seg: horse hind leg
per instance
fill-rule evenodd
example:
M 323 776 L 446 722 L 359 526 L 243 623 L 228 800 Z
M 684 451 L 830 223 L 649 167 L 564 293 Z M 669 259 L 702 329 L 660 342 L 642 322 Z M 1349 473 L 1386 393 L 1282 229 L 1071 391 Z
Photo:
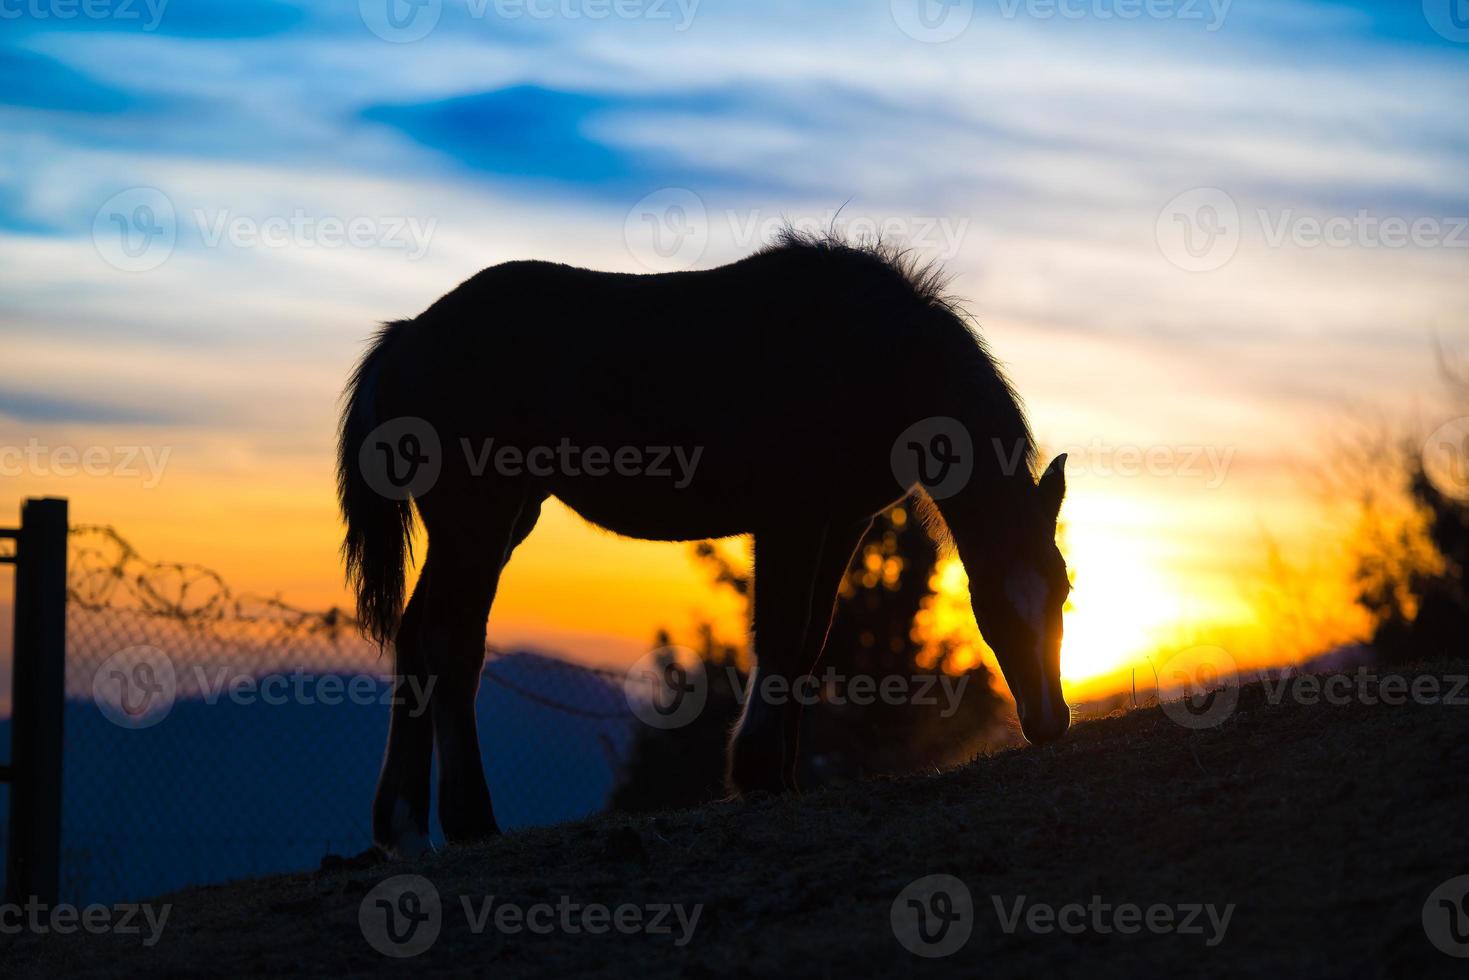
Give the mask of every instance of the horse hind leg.
M 433 745 L 432 725 L 426 696 L 432 689 L 422 651 L 423 577 L 406 607 L 394 644 L 394 669 L 393 694 L 388 737 L 372 810 L 373 838 L 377 848 L 396 858 L 413 858 L 429 850 L 430 775 Z
M 486 625 L 502 571 L 516 545 L 531 531 L 541 503 L 526 486 L 502 483 L 492 486 L 488 503 L 478 493 L 462 507 L 433 506 L 423 512 L 430 539 L 424 568 L 428 581 L 424 604 L 424 660 L 435 685 L 430 698 L 433 742 L 439 765 L 438 812 L 445 838 L 452 842 L 479 839 L 499 834 L 481 757 L 475 706 L 485 654 Z

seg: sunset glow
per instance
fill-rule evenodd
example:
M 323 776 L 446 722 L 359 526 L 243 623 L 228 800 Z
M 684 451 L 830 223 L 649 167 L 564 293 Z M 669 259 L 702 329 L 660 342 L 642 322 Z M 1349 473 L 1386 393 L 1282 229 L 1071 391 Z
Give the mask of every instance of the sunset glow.
M 1267 660 L 1270 626 L 1250 590 L 1267 541 L 1317 573 L 1317 589 L 1350 603 L 1318 492 L 1298 479 L 1301 465 L 1332 438 L 1344 404 L 1396 418 L 1413 406 L 1436 419 L 1431 336 L 1452 347 L 1469 341 L 1462 248 L 1312 245 L 1277 229 L 1360 211 L 1411 219 L 1464 213 L 1463 52 L 1394 42 L 1372 19 L 1309 2 L 1285 18 L 1266 4 L 1232 10 L 1228 32 L 1193 35 L 1152 23 L 1049 24 L 993 17 L 949 45 L 914 44 L 881 9 L 822 22 L 833 43 L 779 57 L 758 14 L 710 6 L 668 60 L 628 23 L 602 23 L 596 47 L 571 24 L 535 24 L 542 49 L 456 18 L 417 44 L 418 60 L 384 63 L 382 43 L 355 18 L 316 14 L 194 33 L 187 22 L 153 36 L 21 23 L 13 40 L 42 80 L 4 108 L 0 248 L 6 356 L 27 366 L 0 385 L 0 447 L 41 447 L 41 462 L 6 469 L 0 523 L 13 523 L 25 495 L 67 495 L 77 522 L 115 524 L 146 556 L 212 565 L 241 591 L 284 595 L 303 606 L 345 605 L 331 461 L 338 391 L 376 321 L 413 314 L 485 265 L 531 256 L 627 273 L 713 267 L 750 254 L 784 219 L 819 227 L 876 228 L 941 264 L 1021 393 L 1042 446 L 1070 453 L 1063 545 L 1076 584 L 1062 661 L 1068 685 L 1091 686 L 1188 633 L 1251 630 Z M 601 663 L 628 663 L 646 649 L 656 631 L 711 619 L 734 632 L 741 618 L 679 545 L 618 540 L 553 504 L 505 574 L 490 636 Z M 177 241 L 161 265 L 139 272 L 94 240 L 98 209 L 129 187 L 160 190 L 177 214 Z M 1218 267 L 1198 272 L 1168 244 L 1179 196 L 1214 187 L 1238 210 L 1238 241 Z M 350 248 L 213 234 L 239 220 L 251 228 L 300 213 L 311 219 L 365 217 L 419 237 Z M 671 191 L 694 193 L 698 255 L 668 255 L 642 239 L 645 203 Z M 169 450 L 161 477 L 62 475 L 60 452 Z M 300 94 L 327 77 L 332 99 L 259 100 L 262 83 Z M 283 54 L 304 34 L 330 39 L 330 63 Z M 712 397 L 739 397 L 749 383 L 708 365 Z M 542 119 L 526 139 L 505 140 L 501 120 Z M 1309 20 L 1317 33 L 1306 65 L 1294 32 Z

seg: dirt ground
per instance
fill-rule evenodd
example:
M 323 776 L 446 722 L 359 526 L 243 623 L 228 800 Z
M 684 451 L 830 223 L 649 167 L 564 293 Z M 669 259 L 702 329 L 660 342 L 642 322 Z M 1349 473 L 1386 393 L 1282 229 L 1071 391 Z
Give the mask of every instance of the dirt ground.
M 155 900 L 173 905 L 159 941 L 146 948 L 137 935 L 0 935 L 0 976 L 482 974 L 488 976 L 819 976 L 941 974 L 993 977 L 1152 976 L 1467 976 L 1469 960 L 1452 958 L 1428 941 L 1424 905 L 1441 884 L 1468 872 L 1469 704 L 1301 703 L 1310 697 L 1277 698 L 1257 683 L 1240 689 L 1238 707 L 1217 728 L 1184 728 L 1155 706 L 1081 724 L 1059 745 L 1004 752 L 953 771 L 831 787 L 796 798 L 763 798 L 647 817 L 609 817 L 517 834 L 479 846 L 452 849 L 419 863 L 344 867 L 189 890 Z M 947 933 L 927 919 L 932 946 L 957 945 L 947 957 L 919 957 L 899 943 L 894 904 L 909 923 L 920 911 L 953 919 Z M 620 933 L 584 910 L 597 904 L 650 924 L 660 906 L 700 907 L 690 935 L 670 912 L 656 932 Z M 967 916 L 951 887 L 942 900 L 909 884 L 931 874 L 957 877 L 973 899 Z M 368 939 L 404 936 L 428 947 L 409 959 L 382 955 Z M 1440 701 L 1469 669 L 1459 660 L 1407 673 L 1441 677 Z M 501 918 L 475 933 L 460 900 L 467 895 L 473 912 L 491 895 Z M 421 884 L 379 884 L 405 873 L 424 877 L 440 897 L 437 921 Z M 425 931 L 385 932 L 385 910 L 420 919 Z M 1156 924 L 1126 934 L 1119 907 L 1132 904 Z M 517 911 L 550 934 L 515 929 Z M 1026 914 L 1006 929 L 1021 897 Z M 1046 919 L 1049 906 L 1070 931 Z M 1232 905 L 1224 930 L 1213 924 Z

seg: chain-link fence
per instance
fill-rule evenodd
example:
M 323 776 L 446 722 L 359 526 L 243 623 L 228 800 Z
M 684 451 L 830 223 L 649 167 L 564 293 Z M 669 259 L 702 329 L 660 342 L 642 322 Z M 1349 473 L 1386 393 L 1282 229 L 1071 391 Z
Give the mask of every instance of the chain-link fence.
M 353 622 L 339 611 L 320 613 L 296 609 L 281 600 L 234 594 L 222 577 L 203 567 L 146 562 L 110 527 L 78 527 L 70 535 L 61 875 L 62 899 L 79 902 L 133 899 L 185 886 L 314 866 L 326 854 L 355 854 L 370 846 L 369 810 L 389 716 L 391 657 L 360 639 Z M 491 649 L 477 700 L 483 755 L 499 822 L 509 828 L 580 818 L 602 808 L 615 785 L 636 724 L 617 672 L 599 671 L 529 652 L 509 653 Z

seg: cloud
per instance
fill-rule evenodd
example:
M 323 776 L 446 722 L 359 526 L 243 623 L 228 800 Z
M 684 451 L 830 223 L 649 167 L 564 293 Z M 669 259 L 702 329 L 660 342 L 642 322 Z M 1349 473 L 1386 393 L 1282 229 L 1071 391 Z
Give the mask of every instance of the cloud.
M 737 154 L 727 154 L 724 166 L 704 155 L 666 154 L 620 138 L 619 121 L 636 120 L 667 130 L 674 139 L 685 119 L 725 121 L 757 114 L 751 100 L 723 90 L 671 96 L 565 91 L 533 85 L 519 85 L 467 96 L 412 104 L 370 106 L 361 113 L 365 121 L 387 125 L 464 166 L 490 175 L 538 184 L 557 184 L 601 196 L 624 197 L 635 190 L 639 195 L 660 186 L 694 184 L 706 190 L 735 187 L 767 186 L 774 181 L 740 167 Z M 792 120 L 792 113 L 773 105 L 763 118 Z
M 47 395 L 19 390 L 0 388 L 0 415 L 28 423 L 86 423 L 110 425 L 161 425 L 182 423 L 187 420 L 187 415 L 156 408 L 142 409 L 138 407 L 69 397 Z
M 233 37 L 238 38 L 259 37 L 286 32 L 306 21 L 304 9 L 296 4 L 265 0 L 93 0 L 87 3 L 68 4 L 13 0 L 0 7 L 0 15 L 10 38 L 59 32 L 157 34 L 201 38 Z
M 86 113 L 118 113 L 137 105 L 138 99 L 126 92 L 100 83 L 50 58 L 18 49 L 0 48 L 0 105 Z

